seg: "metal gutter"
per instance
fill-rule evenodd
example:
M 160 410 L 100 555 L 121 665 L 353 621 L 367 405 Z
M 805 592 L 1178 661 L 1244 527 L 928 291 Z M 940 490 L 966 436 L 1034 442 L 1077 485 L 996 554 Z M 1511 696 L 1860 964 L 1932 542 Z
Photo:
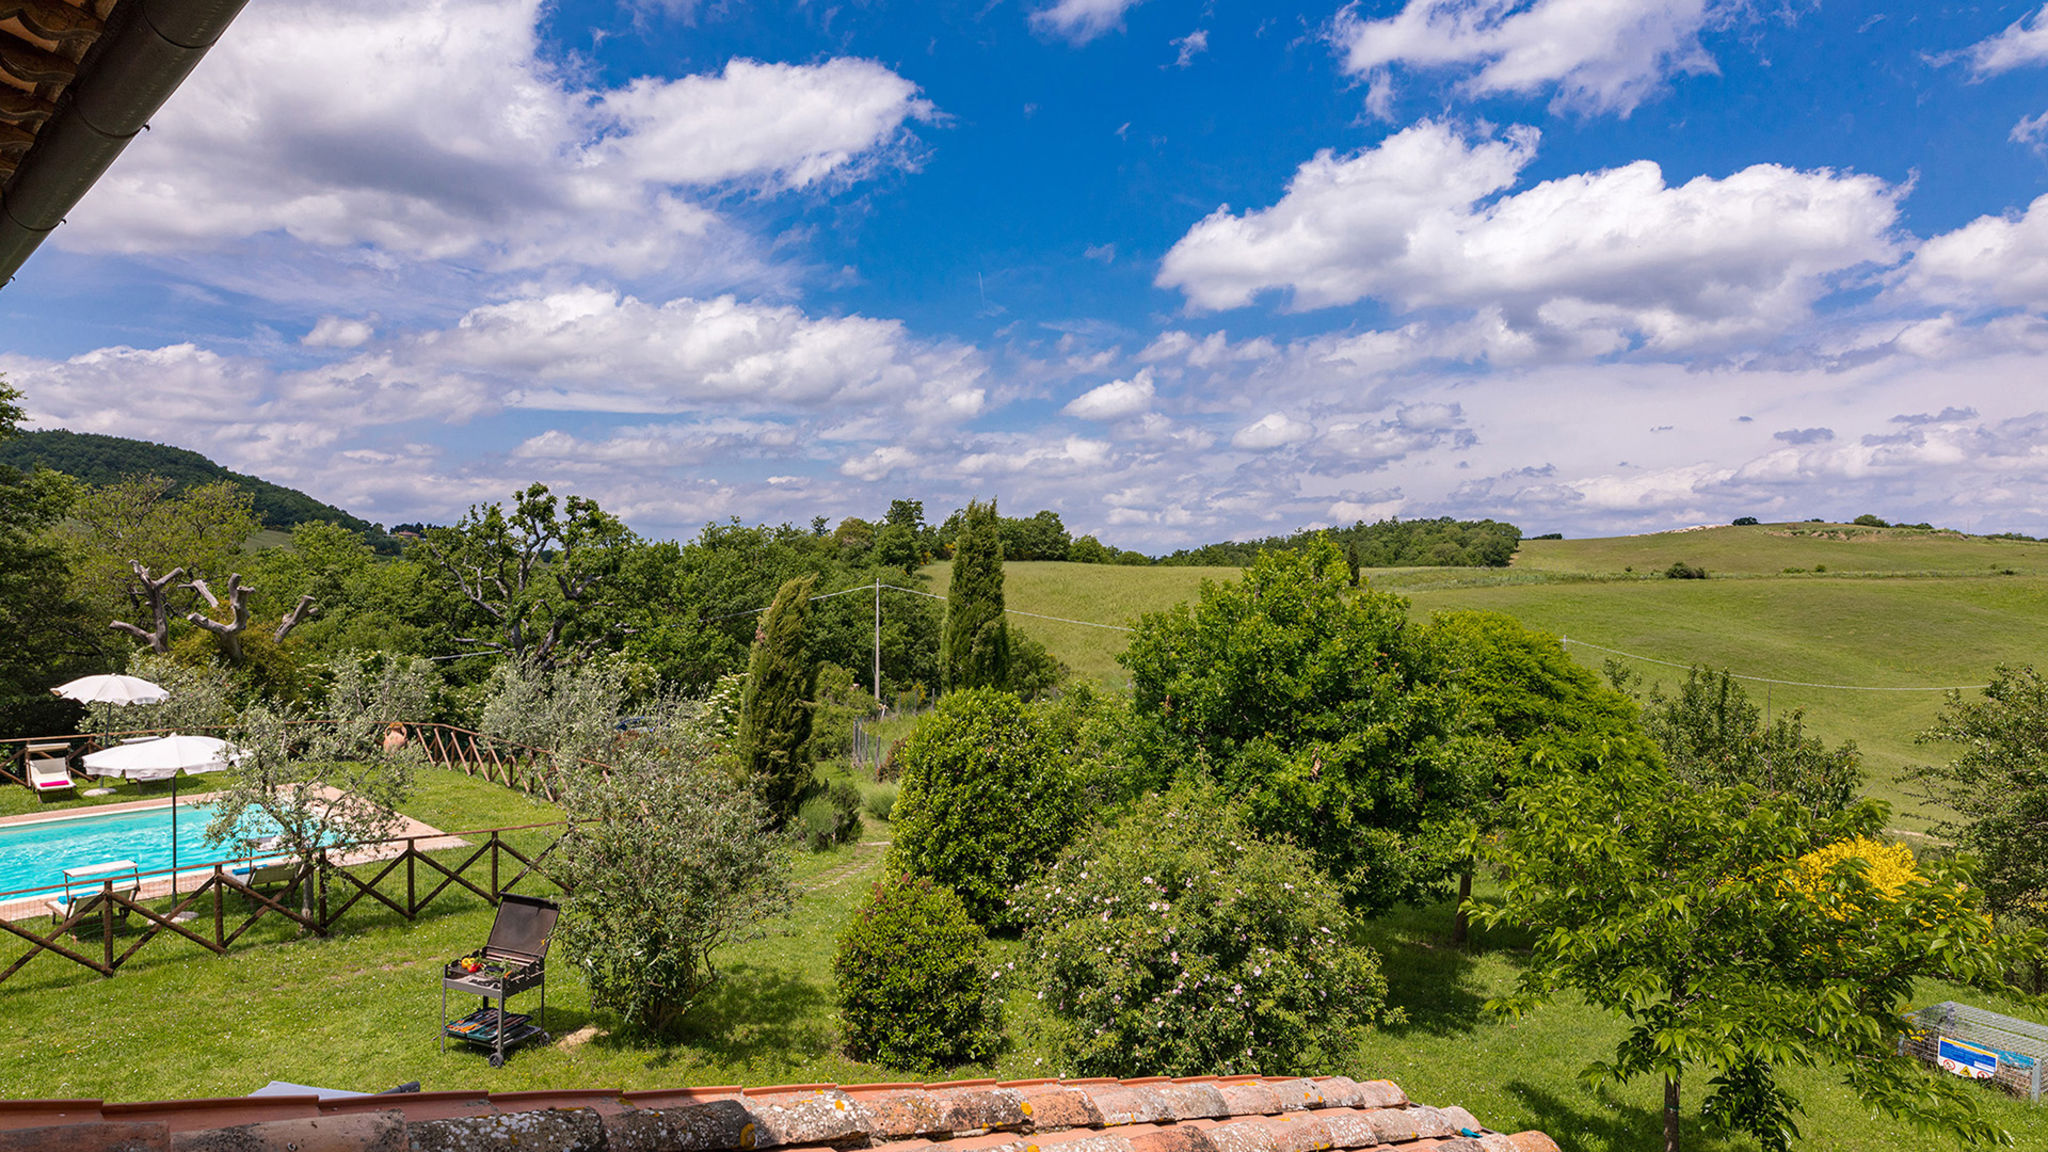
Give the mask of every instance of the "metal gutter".
M 247 0 L 127 0 L 112 12 L 108 29 L 87 54 L 47 122 L 0 193 L 0 286 L 5 284 L 137 135 L 246 5 Z

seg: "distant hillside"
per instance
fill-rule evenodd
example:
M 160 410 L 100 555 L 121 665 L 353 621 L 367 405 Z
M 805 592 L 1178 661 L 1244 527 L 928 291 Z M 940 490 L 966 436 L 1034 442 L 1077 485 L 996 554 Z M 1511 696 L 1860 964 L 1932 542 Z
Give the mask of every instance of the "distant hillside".
M 1361 520 L 1348 527 L 1323 530 L 1303 530 L 1287 536 L 1212 544 L 1178 551 L 1156 561 L 1163 565 L 1244 567 L 1252 563 L 1261 551 L 1300 551 L 1316 538 L 1326 533 L 1351 552 L 1360 567 L 1461 566 L 1503 567 L 1509 564 L 1523 536 L 1516 526 L 1491 520 L 1463 521 L 1445 517 L 1432 520 L 1383 520 L 1369 525 Z
M 58 429 L 22 433 L 0 444 L 0 463 L 26 469 L 41 465 L 96 485 L 110 484 L 131 475 L 152 474 L 175 482 L 175 491 L 196 485 L 226 480 L 249 492 L 255 513 L 265 528 L 286 531 L 304 521 L 329 521 L 357 531 L 382 551 L 395 550 L 395 544 L 380 526 L 367 522 L 337 507 L 317 501 L 303 492 L 229 470 L 194 451 L 132 439 Z

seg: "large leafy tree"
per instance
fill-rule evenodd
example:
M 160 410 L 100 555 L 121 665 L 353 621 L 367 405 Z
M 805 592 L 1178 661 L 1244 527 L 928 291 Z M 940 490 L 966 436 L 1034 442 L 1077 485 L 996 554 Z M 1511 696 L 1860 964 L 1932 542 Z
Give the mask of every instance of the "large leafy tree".
M 76 589 L 102 623 L 142 641 L 159 654 L 168 650 L 172 622 L 197 611 L 206 582 L 228 576 L 243 558 L 243 546 L 259 527 L 248 492 L 227 481 L 192 486 L 179 493 L 171 479 L 145 475 L 79 491 L 56 535 L 64 542 Z
M 429 567 L 466 608 L 472 629 L 456 634 L 455 641 L 474 651 L 495 653 L 544 668 L 606 647 L 619 639 L 626 611 L 619 574 L 637 540 L 620 520 L 588 498 L 572 495 L 560 503 L 545 485 L 536 483 L 516 495 L 510 512 L 497 503 L 473 508 L 453 527 L 428 528 L 417 549 Z
M 1009 680 L 1010 644 L 1004 612 L 1003 553 L 996 502 L 969 502 L 955 541 L 942 653 L 943 689 L 950 691 L 967 688 L 1005 686 Z
M 1655 760 L 1656 748 L 1643 729 L 1635 703 L 1568 656 L 1557 637 L 1529 629 L 1510 616 L 1497 612 L 1462 610 L 1436 613 L 1421 634 L 1434 678 L 1454 692 L 1456 736 L 1447 751 L 1467 766 L 1478 789 L 1467 812 L 1475 832 L 1494 832 L 1513 815 L 1504 802 L 1509 791 L 1546 773 L 1582 771 L 1610 759 Z M 1453 943 L 1465 942 L 1474 860 L 1468 858 L 1459 869 L 1460 901 L 1453 925 Z
M 786 581 L 761 621 L 751 653 L 741 711 L 737 745 L 747 774 L 766 804 L 775 827 L 783 827 L 817 786 L 810 747 L 817 668 L 811 653 L 808 631 L 809 608 L 816 577 L 806 576 Z
M 2010 1139 L 1982 1119 L 1966 1089 L 1896 1057 L 1916 979 L 1986 979 L 1996 974 L 1995 949 L 1982 895 L 1959 864 L 1935 862 L 1915 866 L 1905 850 L 1877 843 L 1887 812 L 1871 802 L 1822 818 L 1787 796 L 1766 796 L 1752 787 L 1697 787 L 1644 760 L 1621 759 L 1582 773 L 1556 773 L 1519 789 L 1498 849 L 1507 879 L 1503 901 L 1479 913 L 1488 924 L 1517 923 L 1537 933 L 1519 990 L 1493 1004 L 1500 1012 L 1522 1013 L 1560 989 L 1625 1018 L 1626 1029 L 1612 1056 L 1589 1067 L 1590 1080 L 1625 1082 L 1644 1075 L 1663 1078 L 1665 1152 L 1680 1149 L 1682 1088 L 1693 1074 L 1709 1078 L 1700 1115 L 1715 1126 L 1748 1133 L 1770 1152 L 1788 1149 L 1801 1107 L 1779 1075 L 1787 1067 L 1826 1065 L 1869 1106 L 1895 1117 L 1941 1126 L 1976 1140 Z
M 1708 786 L 1750 784 L 1766 795 L 1786 795 L 1817 815 L 1839 812 L 1856 799 L 1864 777 L 1856 745 L 1851 740 L 1831 749 L 1821 740 L 1804 732 L 1802 711 L 1794 709 L 1766 722 L 1760 710 L 1732 675 L 1694 666 L 1674 697 L 1651 692 L 1644 718 L 1673 773 L 1693 783 Z
M 1306 847 L 1341 885 L 1352 908 L 1373 912 L 1436 893 L 1466 854 L 1469 807 L 1485 779 L 1446 744 L 1456 719 L 1456 696 L 1434 680 L 1425 646 L 1406 626 L 1406 601 L 1376 591 L 1350 595 L 1342 552 L 1327 537 L 1298 552 L 1266 553 L 1236 582 L 1203 582 L 1198 603 L 1143 617 L 1122 662 L 1130 669 L 1137 712 L 1158 729 L 1158 756 L 1214 779 L 1242 801 L 1256 830 Z
M 45 690 L 71 673 L 98 666 L 101 657 L 88 631 L 81 626 L 83 607 L 72 593 L 63 553 L 47 539 L 47 531 L 62 518 L 73 490 L 59 474 L 41 470 L 29 474 L 9 466 L 0 466 L 0 729 L 9 734 L 41 734 L 61 728 L 65 718 Z M 0 379 L 0 441 L 13 436 L 23 415 L 16 391 Z
M 1984 859 L 1984 885 L 1996 912 L 2005 920 L 2040 925 L 2048 922 L 2048 683 L 2032 668 L 2000 665 L 1979 700 L 1968 700 L 1959 692 L 1950 692 L 1935 724 L 1917 737 L 1921 742 L 1948 742 L 1957 752 L 1946 764 L 1921 767 L 1914 772 L 1929 801 L 1955 813 L 1936 830 Z

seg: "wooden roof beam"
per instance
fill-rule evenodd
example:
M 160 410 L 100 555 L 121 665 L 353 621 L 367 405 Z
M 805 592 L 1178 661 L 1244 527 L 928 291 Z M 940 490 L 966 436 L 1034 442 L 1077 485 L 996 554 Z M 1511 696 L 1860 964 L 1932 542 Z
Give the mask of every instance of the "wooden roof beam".
M 43 124 L 55 111 L 54 104 L 32 93 L 0 84 L 0 118 L 24 124 Z

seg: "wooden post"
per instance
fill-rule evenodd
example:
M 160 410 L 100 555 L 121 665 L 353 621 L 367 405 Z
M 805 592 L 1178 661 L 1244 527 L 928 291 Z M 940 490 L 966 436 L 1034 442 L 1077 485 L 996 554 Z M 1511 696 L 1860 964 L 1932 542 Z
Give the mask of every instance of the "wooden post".
M 110 976 L 113 966 L 113 924 L 114 920 L 113 901 L 113 881 L 109 879 L 104 881 L 101 901 L 102 911 L 104 962 Z
M 409 919 L 415 918 L 418 910 L 416 903 L 416 861 L 417 851 L 415 838 L 408 838 L 406 853 L 407 891 L 407 914 Z
M 316 895 L 316 933 L 323 936 L 327 935 L 327 893 L 325 881 L 326 859 L 324 851 L 322 851 L 315 866 L 307 877 L 306 882 L 314 886 Z
M 491 834 L 491 885 L 492 900 L 497 901 L 501 895 L 499 887 L 499 855 L 500 837 L 498 832 L 494 830 Z
M 216 863 L 214 867 L 213 888 L 213 904 L 215 940 L 216 945 L 225 948 L 223 898 L 224 894 L 223 875 L 220 865 Z

